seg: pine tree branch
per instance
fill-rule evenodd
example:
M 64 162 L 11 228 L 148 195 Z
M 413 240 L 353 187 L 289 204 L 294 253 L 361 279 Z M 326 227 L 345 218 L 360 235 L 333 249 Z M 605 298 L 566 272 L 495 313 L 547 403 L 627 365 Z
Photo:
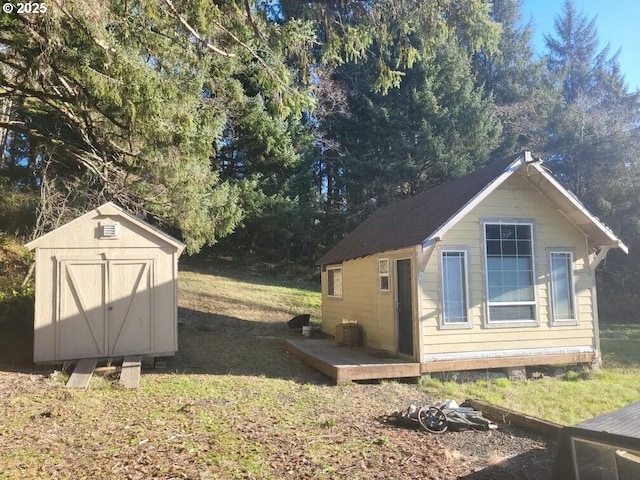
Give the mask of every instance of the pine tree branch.
M 43 100 L 55 100 L 69 103 L 70 99 L 57 94 L 52 94 L 30 88 L 7 81 L 2 81 L 0 85 L 8 91 L 0 93 L 0 97 L 10 97 L 17 96 L 29 98 L 35 98 Z
M 134 158 L 139 157 L 141 152 L 133 152 L 117 145 L 114 141 L 109 139 L 108 142 L 110 146 L 120 153 L 127 156 L 134 157 Z
M 244 42 L 229 30 L 220 23 L 214 21 L 213 23 L 230 36 L 233 40 L 244 48 L 252 55 L 254 59 L 258 61 L 276 81 L 278 83 L 289 89 L 290 87 L 273 69 L 253 48 Z
M 204 46 L 214 52 L 223 56 L 232 58 L 237 56 L 235 54 L 227 52 L 217 47 L 209 42 L 204 40 L 200 34 L 193 28 L 179 12 L 172 2 L 169 0 L 163 0 L 171 12 L 172 15 Z
M 82 30 L 93 43 L 108 53 L 113 53 L 116 51 L 102 40 L 95 38 L 87 28 L 70 12 L 61 4 L 60 0 L 56 0 L 56 4 L 59 9 Z
M 48 144 L 57 147 L 61 147 L 79 163 L 93 173 L 104 182 L 108 182 L 108 176 L 105 175 L 102 170 L 109 170 L 109 164 L 94 152 L 80 149 L 70 144 L 52 136 L 43 134 L 35 129 L 29 128 L 25 122 L 9 121 L 0 121 L 0 128 L 5 128 L 9 130 L 25 134 L 39 140 L 44 144 Z
M 254 20 L 251 12 L 251 8 L 248 0 L 244 0 L 244 4 L 247 16 L 248 21 L 257 37 L 261 39 L 262 41 L 266 41 L 266 37 L 265 36 L 259 29 L 256 24 Z

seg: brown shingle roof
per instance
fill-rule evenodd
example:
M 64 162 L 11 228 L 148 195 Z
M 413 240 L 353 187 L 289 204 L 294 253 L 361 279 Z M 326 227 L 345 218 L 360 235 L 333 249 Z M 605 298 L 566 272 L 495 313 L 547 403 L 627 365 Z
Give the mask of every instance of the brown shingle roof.
M 318 265 L 327 265 L 396 249 L 419 245 L 467 204 L 471 200 L 509 167 L 522 154 L 520 153 L 492 163 L 467 175 L 454 178 L 439 186 L 380 209 L 375 212 L 317 261 Z

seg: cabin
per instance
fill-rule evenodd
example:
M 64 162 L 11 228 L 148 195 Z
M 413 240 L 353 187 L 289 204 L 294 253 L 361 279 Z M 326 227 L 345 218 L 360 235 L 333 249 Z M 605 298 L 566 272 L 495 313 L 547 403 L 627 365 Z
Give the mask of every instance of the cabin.
M 177 261 L 184 248 L 182 243 L 141 220 L 113 203 L 109 202 L 26 244 L 27 249 L 35 250 L 36 268 L 35 278 L 34 363 L 54 363 L 69 360 L 122 357 L 130 355 L 140 355 L 153 357 L 174 355 L 177 350 Z
M 356 324 L 362 344 L 420 364 L 420 373 L 562 364 L 595 364 L 600 358 L 595 270 L 610 250 L 616 248 L 628 253 L 627 246 L 552 175 L 539 159 L 534 159 L 530 152 L 522 152 L 412 197 L 378 210 L 320 258 L 322 294 L 322 331 L 333 336 L 345 323 Z
M 607 413 L 561 430 L 558 440 L 558 450 L 553 475 L 553 480 L 579 480 L 598 479 L 637 480 L 640 476 L 640 402 L 636 402 L 613 412 Z

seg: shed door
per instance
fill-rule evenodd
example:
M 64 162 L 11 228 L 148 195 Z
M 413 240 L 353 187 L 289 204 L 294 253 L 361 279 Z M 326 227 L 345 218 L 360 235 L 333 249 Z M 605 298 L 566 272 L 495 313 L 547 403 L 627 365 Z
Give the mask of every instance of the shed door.
M 413 318 L 411 270 L 411 260 L 405 259 L 396 262 L 398 323 L 398 349 L 399 353 L 413 356 Z
M 153 314 L 152 285 L 152 260 L 110 260 L 60 261 L 60 305 L 58 323 L 58 360 L 117 356 L 148 353 L 153 350 L 152 323 Z
M 133 353 L 140 354 L 152 352 L 152 312 L 151 277 L 151 262 L 147 260 L 129 260 L 127 261 L 110 261 L 108 265 L 109 277 L 109 295 L 108 318 L 109 352 L 110 356 L 120 356 Z
M 96 261 L 70 262 L 60 261 L 60 296 L 58 326 L 58 359 L 74 359 L 106 356 L 108 346 L 106 340 L 107 315 L 105 286 L 107 268 L 106 261 Z

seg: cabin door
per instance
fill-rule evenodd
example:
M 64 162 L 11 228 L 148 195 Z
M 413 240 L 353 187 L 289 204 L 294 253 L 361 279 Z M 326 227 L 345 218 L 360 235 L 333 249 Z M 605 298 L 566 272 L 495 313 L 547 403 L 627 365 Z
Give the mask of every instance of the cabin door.
M 411 260 L 408 259 L 396 260 L 397 303 L 398 329 L 398 353 L 413 356 L 413 313 Z
M 119 356 L 130 354 L 142 354 L 151 352 L 153 344 L 152 331 L 153 306 L 152 297 L 152 260 L 60 260 L 60 294 L 57 327 L 57 356 L 58 360 Z

